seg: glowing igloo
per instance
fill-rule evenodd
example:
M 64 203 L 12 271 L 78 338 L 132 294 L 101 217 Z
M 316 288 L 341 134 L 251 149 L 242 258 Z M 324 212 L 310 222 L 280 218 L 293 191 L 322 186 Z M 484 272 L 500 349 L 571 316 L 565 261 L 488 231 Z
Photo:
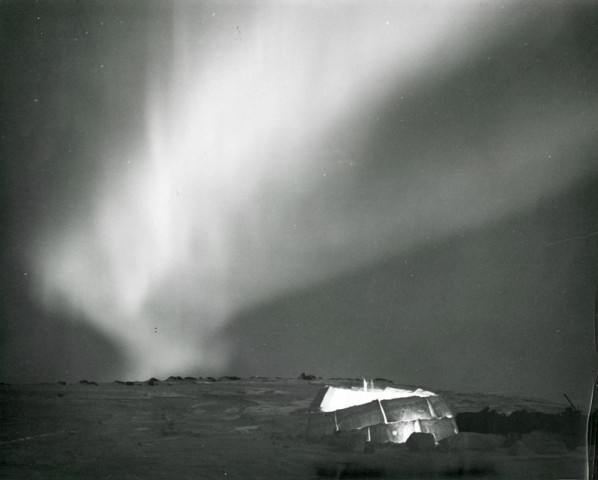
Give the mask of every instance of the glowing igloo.
M 364 388 L 345 388 L 328 386 L 320 390 L 311 404 L 307 429 L 307 437 L 321 437 L 344 431 L 363 430 L 369 440 L 378 443 L 404 443 L 413 432 L 431 433 L 437 442 L 459 432 L 450 408 L 439 395 L 422 389 L 412 390 L 393 388 L 368 388 L 364 381 Z

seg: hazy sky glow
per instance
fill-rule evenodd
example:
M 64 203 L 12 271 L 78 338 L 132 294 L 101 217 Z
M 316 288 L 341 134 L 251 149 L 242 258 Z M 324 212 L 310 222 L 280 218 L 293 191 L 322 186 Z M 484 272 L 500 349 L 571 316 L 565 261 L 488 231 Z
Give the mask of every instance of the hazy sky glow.
M 358 137 L 363 117 L 374 116 L 381 95 L 426 73 L 428 62 L 438 71 L 450 68 L 451 62 L 459 60 L 459 45 L 471 43 L 463 17 L 468 6 L 430 9 L 412 4 L 367 7 L 351 4 L 335 7 L 262 5 L 240 12 L 232 8 L 199 8 L 197 4 L 175 4 L 171 28 L 166 21 L 162 32 L 150 32 L 150 41 L 172 34 L 172 40 L 149 54 L 147 69 L 147 137 L 120 144 L 114 154 L 127 159 L 116 179 L 109 170 L 100 181 L 91 217 L 74 219 L 71 228 L 50 234 L 56 237 L 49 249 L 46 241 L 37 258 L 44 297 L 51 303 L 56 297 L 123 344 L 132 357 L 130 375 L 143 377 L 203 366 L 220 368 L 227 363 L 225 345 L 204 356 L 211 334 L 239 306 L 340 270 L 372 255 L 362 237 L 365 225 L 351 223 L 349 212 L 333 204 L 330 213 L 310 212 L 312 226 L 300 225 L 295 205 L 309 198 L 313 189 L 327 190 L 325 178 L 328 174 L 343 187 L 356 179 L 358 141 L 351 141 L 335 163 L 320 158 L 328 136 L 342 120 Z M 336 255 L 342 262 L 329 262 L 326 255 L 332 241 L 353 247 L 352 253 Z M 450 38 L 457 54 L 448 55 L 440 48 Z M 270 218 L 271 203 L 288 218 Z M 390 232 L 380 232 L 383 243 Z M 387 217 L 375 221 L 387 224 Z
M 100 7 L 78 12 L 71 27 L 60 24 L 57 7 L 28 11 L 24 18 L 51 39 L 28 47 L 32 52 L 46 48 L 60 74 L 41 76 L 29 101 L 49 110 L 36 116 L 37 141 L 42 146 L 46 121 L 54 150 L 40 147 L 24 180 L 15 180 L 14 191 L 23 192 L 33 179 L 45 186 L 36 194 L 40 204 L 15 224 L 28 232 L 23 240 L 30 298 L 42 308 L 90 326 L 124 354 L 122 377 L 140 379 L 174 374 L 229 373 L 236 343 L 223 332 L 242 311 L 306 288 L 312 288 L 393 257 L 500 224 L 518 215 L 527 215 L 598 176 L 595 139 L 598 128 L 598 104 L 589 69 L 592 59 L 576 24 L 578 8 L 550 4 L 543 10 L 506 4 L 489 6 L 474 2 L 415 2 L 250 2 L 242 3 L 196 2 Z M 593 233 L 593 224 L 580 209 L 564 230 L 529 234 L 545 243 Z M 586 326 L 554 350 L 547 348 L 546 358 L 564 351 L 591 330 Z M 469 386 L 460 375 L 458 387 L 475 389 L 475 373 Z M 54 169 L 44 184 L 42 171 L 50 164 Z M 501 330 L 493 317 L 487 331 Z M 588 340 L 584 356 L 594 362 Z M 495 351 L 511 351 L 497 340 Z M 593 370 L 574 373 L 587 380 Z M 481 341 L 474 332 L 464 343 Z M 74 37 L 86 50 L 75 50 Z M 477 307 L 463 303 L 464 313 Z

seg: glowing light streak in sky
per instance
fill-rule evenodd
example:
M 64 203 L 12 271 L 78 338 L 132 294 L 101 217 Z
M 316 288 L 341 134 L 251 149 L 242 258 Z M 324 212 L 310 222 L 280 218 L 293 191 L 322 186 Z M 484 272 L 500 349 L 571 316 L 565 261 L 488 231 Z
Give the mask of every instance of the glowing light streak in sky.
M 418 168 L 402 170 L 400 180 L 380 178 L 367 188 L 373 203 L 363 203 L 347 189 L 359 181 L 359 162 L 368 118 L 376 115 L 387 95 L 402 85 L 411 89 L 421 77 L 454 70 L 467 55 L 497 34 L 491 27 L 501 13 L 496 12 L 483 21 L 471 13 L 475 3 L 442 2 L 430 8 L 413 3 L 388 2 L 379 4 L 287 5 L 260 3 L 239 13 L 230 8 L 197 8 L 197 4 L 177 4 L 172 27 L 174 51 L 158 47 L 147 69 L 147 136 L 113 148 L 128 160 L 125 168 L 112 165 L 98 184 L 93 216 L 74 220 L 64 232 L 50 232 L 50 243 L 37 251 L 36 259 L 45 303 L 74 311 L 122 344 L 131 357 L 129 374 L 138 378 L 226 367 L 227 345 L 216 341 L 220 329 L 235 310 L 255 301 L 377 258 L 389 249 L 407 248 L 431 236 L 451 233 L 457 225 L 473 226 L 530 202 L 583 175 L 584 167 L 574 162 L 566 169 L 549 158 L 570 143 L 582 143 L 591 132 L 578 132 L 579 117 L 572 113 L 551 124 L 549 110 L 540 131 L 532 114 L 517 131 L 504 131 L 497 163 L 479 162 L 479 151 L 472 149 L 455 163 L 438 161 L 446 152 L 423 148 Z M 496 177 L 510 183 L 541 165 L 544 177 L 532 185 L 519 185 L 506 198 Z M 347 132 L 341 160 L 330 162 L 327 141 L 341 129 Z M 347 196 L 346 203 L 321 202 L 311 211 L 309 199 L 322 193 Z M 521 144 L 547 134 L 546 125 L 552 137 L 543 139 L 544 151 L 522 151 Z M 419 166 L 434 165 L 432 177 Z M 336 186 L 327 186 L 328 174 Z

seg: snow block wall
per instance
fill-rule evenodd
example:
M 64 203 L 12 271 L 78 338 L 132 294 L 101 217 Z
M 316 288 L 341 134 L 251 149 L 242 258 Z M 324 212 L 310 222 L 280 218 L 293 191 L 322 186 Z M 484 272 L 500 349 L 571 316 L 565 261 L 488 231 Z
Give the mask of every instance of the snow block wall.
M 369 429 L 368 438 L 377 443 L 404 443 L 412 433 L 420 432 L 433 434 L 436 443 L 459 432 L 450 408 L 441 397 L 430 392 L 420 391 L 408 391 L 389 388 L 369 391 L 331 387 L 327 387 L 318 392 L 312 404 L 307 427 L 307 436 L 312 438 L 323 437 L 337 432 Z M 341 406 L 345 408 L 334 409 L 335 405 Z

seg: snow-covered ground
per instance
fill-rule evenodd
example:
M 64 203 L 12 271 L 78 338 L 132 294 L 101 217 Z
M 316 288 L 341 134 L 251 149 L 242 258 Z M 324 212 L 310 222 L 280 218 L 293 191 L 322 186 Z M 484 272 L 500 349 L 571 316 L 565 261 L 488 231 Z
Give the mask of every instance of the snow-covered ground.
M 81 384 L 0 385 L 0 479 L 169 479 L 372 478 L 472 477 L 479 478 L 583 478 L 585 474 L 585 448 L 563 449 L 550 454 L 539 454 L 530 449 L 513 450 L 501 447 L 484 451 L 473 450 L 412 452 L 404 445 L 378 447 L 369 453 L 338 442 L 310 442 L 304 436 L 309 406 L 319 388 L 330 382 L 322 380 L 258 379 L 208 381 L 190 378 L 182 380 L 173 379 L 156 382 Z M 510 398 L 493 395 L 440 392 L 456 412 L 475 411 L 488 407 L 504 412 L 524 409 L 552 413 L 561 411 L 564 406 L 541 401 Z

